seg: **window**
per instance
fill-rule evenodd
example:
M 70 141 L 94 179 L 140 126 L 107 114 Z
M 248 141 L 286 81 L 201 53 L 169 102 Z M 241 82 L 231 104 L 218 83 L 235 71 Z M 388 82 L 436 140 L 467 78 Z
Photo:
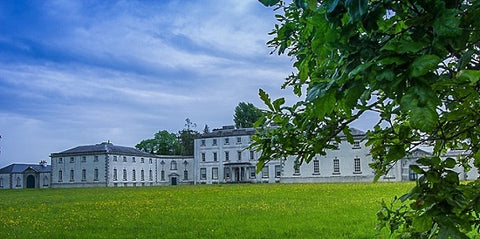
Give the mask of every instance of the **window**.
M 134 168 L 132 171 L 132 181 L 136 181 L 136 171 Z
M 268 178 L 269 176 L 269 169 L 268 165 L 265 165 L 262 170 L 262 177 L 264 178 Z
M 59 170 L 58 173 L 58 182 L 62 182 L 63 180 L 63 174 L 62 170 Z
M 242 152 L 240 151 L 237 152 L 239 162 L 241 159 L 242 161 Z
M 282 170 L 281 165 L 275 165 L 275 176 L 276 178 L 280 178 L 281 176 L 281 172 Z
M 359 149 L 360 147 L 360 142 L 358 141 L 354 141 L 353 148 L 355 149 Z
M 354 161 L 354 173 L 361 173 L 361 167 L 360 158 L 355 158 Z
M 47 176 L 44 176 L 43 181 L 43 186 L 46 186 L 44 187 L 48 186 L 48 181 L 49 181 Z M 2 186 L 2 185 L 0 185 L 1 188 Z M 0 180 L 1 181 L 1 177 Z M 1 182 L 0 183 L 1 184 Z
M 212 142 L 212 146 L 216 146 L 217 144 L 217 139 L 213 139 Z
M 255 152 L 254 151 L 250 151 L 250 160 L 254 160 L 255 158 Z
M 113 169 L 113 180 L 116 181 L 118 180 L 117 171 L 117 169 Z
M 127 157 L 125 156 L 123 156 L 123 162 L 127 162 Z
M 21 187 L 21 181 L 20 177 L 17 177 L 16 182 L 16 187 Z
M 132 162 L 136 163 L 134 162 L 136 162 L 136 158 L 134 157 L 132 157 Z
M 74 181 L 74 170 L 70 170 L 70 180 L 71 182 Z
M 74 163 L 75 161 L 74 157 L 70 157 L 70 163 Z
M 314 170 L 313 174 L 318 174 L 320 173 L 319 168 L 320 170 L 319 165 L 319 160 L 315 159 L 313 162 L 314 164 L 313 168 Z
M 153 161 L 150 157 L 149 162 L 151 165 Z
M 300 165 L 296 165 L 295 167 L 294 165 L 294 175 L 300 175 Z
M 82 181 L 86 181 L 86 169 L 82 169 Z
M 123 181 L 127 181 L 127 170 L 125 169 L 123 169 Z
M 183 180 L 188 180 L 188 170 L 184 170 L 184 176 Z
M 207 140 L 203 139 L 201 141 L 201 146 L 206 146 L 206 143 L 205 145 L 206 141 Z
M 142 159 L 141 157 L 141 161 L 139 162 L 144 163 L 145 162 L 143 157 Z
M 336 157 L 333 161 L 333 173 L 336 174 L 340 174 L 340 172 L 339 159 L 337 158 Z
M 94 170 L 94 181 L 98 181 L 99 177 L 99 172 L 97 168 L 95 169 Z
M 242 142 L 242 141 L 241 137 L 237 137 L 237 144 L 241 144 Z
M 213 152 L 213 161 L 215 161 L 216 163 L 217 159 L 217 152 Z
M 251 179 L 256 178 L 256 171 L 255 166 L 251 166 L 250 169 L 250 177 Z
M 163 169 L 161 172 L 161 181 L 165 181 L 165 172 Z
M 205 153 L 201 153 L 201 157 L 203 162 L 205 162 L 206 158 Z
M 142 168 L 141 173 L 141 181 L 145 181 L 145 178 L 144 171 Z
M 227 145 L 229 145 L 229 138 L 225 138 L 224 140 L 224 144 Z
M 218 169 L 219 168 L 216 167 L 212 168 L 212 179 L 218 179 Z
M 224 168 L 225 179 L 230 179 L 230 168 Z
M 3 178 L 0 178 L 0 188 L 3 188 Z
M 82 156 L 81 162 L 84 163 L 86 162 L 86 156 Z
M 116 162 L 117 162 L 117 156 L 113 156 L 113 161 Z
M 206 180 L 206 168 L 200 168 L 200 179 L 202 180 Z
M 152 170 L 149 170 L 149 180 L 152 181 L 153 181 L 153 174 Z
M 63 162 L 63 158 L 59 158 L 58 161 L 59 164 L 62 164 Z
M 98 155 L 95 155 L 94 158 L 94 162 L 98 162 L 99 158 Z
M 229 161 L 229 153 L 227 150 L 225 153 L 225 161 Z
M 171 165 L 170 169 L 173 170 L 177 170 L 177 162 L 175 161 L 171 161 L 171 163 L 170 167 Z

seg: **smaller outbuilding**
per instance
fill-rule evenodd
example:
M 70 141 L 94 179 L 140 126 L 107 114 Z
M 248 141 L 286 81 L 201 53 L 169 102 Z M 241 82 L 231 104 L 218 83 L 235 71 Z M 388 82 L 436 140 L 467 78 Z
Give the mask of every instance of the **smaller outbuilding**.
M 47 161 L 41 161 L 40 164 L 12 164 L 0 169 L 0 189 L 11 189 L 34 188 L 49 188 L 51 183 L 51 166 L 47 165 Z

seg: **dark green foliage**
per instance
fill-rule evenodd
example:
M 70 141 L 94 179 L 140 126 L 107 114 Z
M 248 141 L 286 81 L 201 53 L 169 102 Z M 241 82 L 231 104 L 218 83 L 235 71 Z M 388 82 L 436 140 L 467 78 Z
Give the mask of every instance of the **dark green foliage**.
M 256 121 L 264 115 L 262 111 L 256 107 L 251 103 L 240 102 L 235 108 L 234 119 L 235 126 L 238 128 L 251 128 Z
M 295 155 L 297 165 L 309 161 L 317 154 L 324 154 L 327 149 L 332 149 L 340 131 L 348 134 L 350 124 L 358 119 L 366 112 L 376 112 L 380 116 L 376 126 L 367 132 L 367 142 L 374 160 L 371 166 L 376 172 L 377 179 L 384 174 L 399 160 L 418 145 L 427 145 L 433 148 L 432 157 L 423 159 L 412 169 L 421 175 L 417 186 L 408 194 L 402 197 L 399 208 L 384 207 L 385 212 L 379 218 L 397 237 L 424 238 L 462 238 L 470 231 L 480 229 L 480 208 L 471 202 L 479 202 L 480 193 L 478 180 L 461 185 L 452 167 L 459 166 L 469 170 L 473 165 L 480 167 L 480 20 L 480 1 L 430 0 L 380 0 L 376 1 L 360 0 L 296 0 L 289 4 L 282 1 L 260 1 L 267 6 L 274 6 L 275 10 L 283 11 L 275 16 L 279 22 L 271 33 L 273 39 L 267 43 L 279 54 L 286 54 L 293 57 L 296 71 L 286 78 L 283 88 L 291 87 L 294 93 L 299 96 L 299 101 L 291 106 L 285 105 L 284 99 L 272 100 L 265 91 L 260 90 L 260 97 L 268 108 L 266 117 L 258 122 L 258 132 L 255 136 L 252 147 L 263 152 L 258 167 L 262 166 L 271 159 L 280 159 Z M 450 149 L 460 149 L 465 153 L 457 158 L 445 159 L 441 156 Z
M 176 135 L 165 130 L 156 132 L 153 139 L 149 139 L 143 140 L 138 144 L 134 147 L 141 150 L 152 154 L 163 155 L 182 155 L 182 147 L 179 142 Z

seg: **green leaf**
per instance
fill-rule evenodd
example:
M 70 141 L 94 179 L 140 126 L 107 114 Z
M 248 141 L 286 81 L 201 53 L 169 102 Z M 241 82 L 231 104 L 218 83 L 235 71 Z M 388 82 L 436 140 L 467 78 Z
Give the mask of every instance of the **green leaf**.
M 422 215 L 417 217 L 415 217 L 413 218 L 412 225 L 414 228 L 416 232 L 423 232 L 428 231 L 431 227 L 433 222 L 431 217 L 425 214 Z
M 424 75 L 429 72 L 436 69 L 438 65 L 441 61 L 440 57 L 439 57 L 435 55 L 422 55 L 414 60 L 410 67 L 411 71 L 410 72 L 410 76 L 413 77 L 418 77 Z
M 456 161 L 452 158 L 448 157 L 450 158 L 447 158 L 444 162 L 445 169 L 446 168 L 454 168 L 456 165 Z
M 327 2 L 327 13 L 332 13 L 335 9 L 337 6 L 339 2 L 339 0 L 333 0 L 329 5 Z
M 394 161 L 403 158 L 406 154 L 405 149 L 403 145 L 392 145 L 388 150 L 386 157 L 389 161 Z
M 275 110 L 276 111 L 280 111 L 280 106 L 284 104 L 285 102 L 285 98 L 281 98 L 277 99 L 272 103 Z
M 280 0 L 259 0 L 259 2 L 261 2 L 264 6 L 268 7 L 273 6 L 280 2 Z
M 270 110 L 274 111 L 274 108 L 272 104 L 268 94 L 264 91 L 261 89 L 259 89 L 259 95 L 261 99 L 267 106 Z
M 463 54 L 460 58 L 458 62 L 457 69 L 462 70 L 469 64 L 472 58 L 472 56 L 474 52 L 473 50 L 469 50 Z
M 447 10 L 443 10 L 441 15 L 435 19 L 435 20 L 433 24 L 433 31 L 436 36 L 443 37 L 453 37 L 458 35 L 461 34 L 460 21 L 460 16 L 457 17 L 458 11 L 459 10 L 453 9 L 449 9 Z
M 415 165 L 410 165 L 410 169 L 414 172 L 418 174 L 423 174 L 426 172 L 421 168 L 419 167 L 421 166 Z
M 353 22 L 357 22 L 367 11 L 368 7 L 367 2 L 368 4 L 368 0 L 345 0 L 345 4 L 349 15 L 350 15 L 350 21 Z
M 465 80 L 470 81 L 471 84 L 473 84 L 477 83 L 480 79 L 480 70 L 461 70 L 458 74 L 457 72 L 457 77 L 462 80 Z

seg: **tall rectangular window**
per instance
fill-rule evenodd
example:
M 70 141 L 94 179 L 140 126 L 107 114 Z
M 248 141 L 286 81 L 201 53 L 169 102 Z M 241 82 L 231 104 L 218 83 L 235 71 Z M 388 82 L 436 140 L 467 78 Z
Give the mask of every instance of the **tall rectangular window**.
M 241 137 L 237 137 L 237 144 L 241 144 L 242 142 L 242 141 Z
M 145 179 L 144 171 L 142 168 L 141 173 L 141 181 L 144 181 Z
M 242 152 L 240 151 L 237 152 L 238 158 L 238 160 L 241 161 L 242 159 Z
M 361 171 L 361 167 L 360 158 L 355 158 L 354 161 L 354 172 L 356 173 L 360 173 Z
M 213 161 L 215 161 L 216 163 L 217 159 L 217 152 L 213 152 Z
M 255 166 L 251 166 L 250 169 L 250 177 L 251 179 L 256 178 L 256 170 Z
M 98 181 L 99 177 L 99 171 L 96 167 L 96 169 L 94 169 L 94 181 Z
M 355 149 L 359 149 L 360 147 L 360 142 L 358 141 L 354 141 L 353 148 Z
M 300 165 L 296 166 L 294 168 L 294 175 L 300 175 Z
M 224 171 L 225 179 L 230 179 L 230 168 L 226 168 L 228 167 L 224 168 Z
M 84 163 L 86 162 L 86 156 L 82 156 L 81 162 Z
M 127 181 L 127 170 L 125 169 L 123 169 L 123 181 Z
M 132 171 L 132 181 L 136 181 L 136 171 L 134 168 Z
M 339 159 L 337 158 L 336 157 L 333 161 L 333 173 L 336 174 L 340 174 L 340 170 Z
M 72 181 L 73 183 L 74 179 L 74 170 L 70 170 L 70 181 Z
M 206 146 L 206 143 L 205 145 L 206 140 L 204 139 L 202 139 L 201 142 L 201 146 Z
M 314 172 L 312 173 L 316 174 L 319 174 L 320 172 L 319 163 L 319 159 L 318 161 L 317 159 L 313 161 L 314 165 Z
M 262 177 L 264 178 L 268 178 L 269 176 L 269 169 L 268 165 L 265 165 L 262 170 Z
M 141 161 L 139 162 L 144 163 L 144 158 L 141 158 Z
M 219 168 L 216 167 L 212 168 L 212 179 L 218 179 L 218 169 Z
M 118 158 L 117 160 L 117 156 L 113 156 L 113 161 L 116 162 L 117 162 Z
M 227 145 L 229 145 L 229 138 L 225 138 L 224 140 L 224 144 Z
M 280 178 L 281 176 L 281 172 L 282 170 L 281 165 L 275 165 L 275 176 L 276 178 Z
M 252 149 L 250 152 L 250 160 L 254 160 L 255 158 L 255 153 Z
M 61 182 L 63 181 L 63 174 L 62 170 L 59 170 L 58 173 L 58 181 Z
M 163 169 L 161 172 L 161 181 L 165 181 L 165 172 Z
M 153 161 L 150 157 L 149 159 L 149 164 L 152 164 L 153 162 Z
M 113 169 L 113 180 L 116 181 L 118 180 L 117 169 Z
M 82 181 L 86 181 L 86 169 L 82 169 Z
M 186 180 L 184 181 L 188 180 L 188 170 L 184 170 L 184 176 L 183 180 Z
M 123 162 L 127 162 L 127 157 L 125 156 L 123 156 Z
M 74 157 L 70 157 L 70 163 L 74 163 L 75 161 Z
M 212 146 L 216 146 L 217 144 L 217 139 L 213 139 L 212 142 Z
M 206 159 L 206 157 L 205 153 L 201 153 L 201 158 L 204 163 Z
M 99 161 L 99 157 L 100 156 L 96 155 L 94 157 L 94 162 L 98 162 Z
M 59 164 L 62 164 L 63 162 L 63 158 L 59 158 L 58 161 Z
M 225 153 L 225 161 L 229 161 L 229 153 L 227 150 Z
M 136 162 L 136 158 L 134 157 L 132 157 L 132 162 Z
M 206 168 L 200 168 L 200 179 L 202 180 L 206 180 L 206 176 L 207 178 L 206 173 Z
M 149 170 L 149 180 L 152 181 L 153 181 L 153 174 L 152 170 Z

